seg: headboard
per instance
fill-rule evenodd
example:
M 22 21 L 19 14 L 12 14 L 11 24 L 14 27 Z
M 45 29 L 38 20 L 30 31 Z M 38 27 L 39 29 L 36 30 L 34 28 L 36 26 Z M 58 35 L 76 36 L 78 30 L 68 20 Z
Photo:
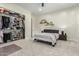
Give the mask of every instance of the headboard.
M 59 33 L 59 30 L 47 29 L 45 29 L 41 32 L 48 33 Z

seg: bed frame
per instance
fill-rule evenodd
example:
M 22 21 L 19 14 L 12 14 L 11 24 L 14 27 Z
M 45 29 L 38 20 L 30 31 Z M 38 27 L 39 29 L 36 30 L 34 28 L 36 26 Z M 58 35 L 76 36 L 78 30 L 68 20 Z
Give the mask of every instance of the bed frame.
M 59 33 L 59 30 L 47 29 L 42 30 L 44 31 L 40 31 L 43 33 Z M 33 39 L 38 42 L 42 42 L 53 46 L 53 48 L 56 44 L 55 42 L 55 45 L 52 45 L 52 43 L 47 41 L 40 40 L 36 39 Z

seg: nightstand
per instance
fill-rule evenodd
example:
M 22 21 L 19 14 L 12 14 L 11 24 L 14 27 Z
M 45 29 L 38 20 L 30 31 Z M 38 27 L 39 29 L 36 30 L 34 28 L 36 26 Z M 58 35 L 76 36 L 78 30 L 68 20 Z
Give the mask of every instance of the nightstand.
M 65 32 L 65 35 L 63 30 L 62 32 L 59 36 L 59 40 L 63 40 L 67 41 L 67 36 Z

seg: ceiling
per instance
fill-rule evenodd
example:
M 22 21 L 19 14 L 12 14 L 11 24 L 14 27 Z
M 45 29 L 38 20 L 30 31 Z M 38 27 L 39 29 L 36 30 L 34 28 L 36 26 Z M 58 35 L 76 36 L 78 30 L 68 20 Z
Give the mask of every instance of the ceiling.
M 41 15 L 47 13 L 56 12 L 54 11 L 63 10 L 61 9 L 72 7 L 78 5 L 78 3 L 44 3 L 44 7 L 41 6 L 42 3 L 20 3 L 16 5 L 22 6 L 20 7 L 27 9 L 25 10 L 29 10 L 33 15 Z M 42 8 L 42 10 L 40 9 L 38 8 Z

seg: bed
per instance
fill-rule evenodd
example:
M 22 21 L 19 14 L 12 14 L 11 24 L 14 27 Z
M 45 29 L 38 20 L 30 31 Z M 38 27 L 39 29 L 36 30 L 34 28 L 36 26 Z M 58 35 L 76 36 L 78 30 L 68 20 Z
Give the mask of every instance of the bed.
M 39 41 L 51 43 L 51 44 L 54 48 L 55 44 L 56 46 L 57 40 L 59 37 L 59 30 L 46 29 L 45 29 L 40 33 L 35 33 L 33 37 L 33 38 L 35 41 Z

